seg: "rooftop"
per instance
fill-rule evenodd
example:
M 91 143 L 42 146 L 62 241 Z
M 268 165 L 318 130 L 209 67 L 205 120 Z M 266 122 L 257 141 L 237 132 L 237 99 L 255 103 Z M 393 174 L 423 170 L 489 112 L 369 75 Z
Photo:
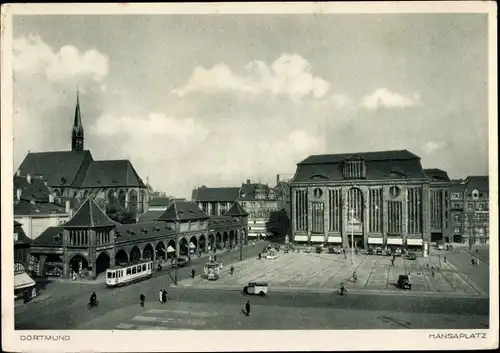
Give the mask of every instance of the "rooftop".
M 158 217 L 156 221 L 177 221 L 200 220 L 207 219 L 210 217 L 202 211 L 194 202 L 190 201 L 174 201 L 167 209 L 163 214 Z
M 67 228 L 85 228 L 108 227 L 113 227 L 118 225 L 118 223 L 111 220 L 100 207 L 96 203 L 93 198 L 87 198 L 85 201 L 75 213 L 73 217 L 70 220 L 60 226 Z

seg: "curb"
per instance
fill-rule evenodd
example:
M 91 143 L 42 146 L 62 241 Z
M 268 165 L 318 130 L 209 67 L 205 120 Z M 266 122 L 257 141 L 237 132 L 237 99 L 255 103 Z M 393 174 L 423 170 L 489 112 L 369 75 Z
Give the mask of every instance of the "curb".
M 32 300 L 27 303 L 22 302 L 16 303 L 14 303 L 14 307 L 17 308 L 24 307 L 31 304 L 35 304 L 51 298 L 51 295 L 42 295 Z

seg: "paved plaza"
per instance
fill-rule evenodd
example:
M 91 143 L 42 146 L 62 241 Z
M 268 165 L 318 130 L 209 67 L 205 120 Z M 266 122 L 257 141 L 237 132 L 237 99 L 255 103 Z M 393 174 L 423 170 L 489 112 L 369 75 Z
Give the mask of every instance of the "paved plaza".
M 410 260 L 403 257 L 397 257 L 393 267 L 389 256 L 359 254 L 354 256 L 354 264 L 351 263 L 351 254 L 347 253 L 346 259 L 340 254 L 295 252 L 285 253 L 280 251 L 277 259 L 267 259 L 263 256 L 261 260 L 255 257 L 234 264 L 234 275 L 229 274 L 229 266 L 224 266 L 221 270 L 221 275 L 218 281 L 208 281 L 201 275 L 181 281 L 179 285 L 183 287 L 241 289 L 250 281 L 269 282 L 270 290 L 288 290 L 292 289 L 325 292 L 339 288 L 340 283 L 344 282 L 350 291 L 370 291 L 389 294 L 404 293 L 396 286 L 399 275 L 409 274 L 412 282 L 412 291 L 404 291 L 408 295 L 450 295 L 470 297 L 487 296 L 489 288 L 484 280 L 475 281 L 481 273 L 480 280 L 488 277 L 488 267 L 473 267 L 470 262 L 471 255 L 465 251 L 449 253 L 432 254 L 428 257 L 419 257 L 415 260 Z M 353 282 L 352 275 L 355 270 L 357 275 L 357 281 Z M 432 267 L 436 269 L 433 277 Z

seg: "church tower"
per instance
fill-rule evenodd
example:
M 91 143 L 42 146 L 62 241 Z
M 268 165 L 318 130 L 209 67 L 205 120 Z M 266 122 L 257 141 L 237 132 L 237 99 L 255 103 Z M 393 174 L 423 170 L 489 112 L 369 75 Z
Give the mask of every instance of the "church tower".
M 79 93 L 77 89 L 77 96 L 75 112 L 73 128 L 72 129 L 72 135 L 71 140 L 72 138 L 71 147 L 72 151 L 84 151 L 84 131 L 81 119 L 81 115 L 79 101 Z

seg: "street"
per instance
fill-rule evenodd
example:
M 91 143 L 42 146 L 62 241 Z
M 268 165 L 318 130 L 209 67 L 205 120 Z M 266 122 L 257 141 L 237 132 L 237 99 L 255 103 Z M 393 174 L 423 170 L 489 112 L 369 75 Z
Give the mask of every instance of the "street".
M 206 290 L 198 288 L 169 288 L 173 281 L 173 269 L 147 280 L 120 288 L 110 289 L 101 284 L 52 283 L 45 290 L 51 295 L 48 299 L 16 308 L 16 329 L 154 329 L 173 329 L 177 328 L 200 329 L 302 329 L 341 328 L 349 329 L 374 328 L 486 328 L 488 324 L 489 300 L 485 298 L 449 298 L 444 293 L 442 297 L 426 297 L 353 293 L 346 298 L 329 293 L 270 292 L 267 297 L 245 296 L 238 290 Z M 192 268 L 201 274 L 206 258 L 192 261 L 192 265 L 179 269 L 179 279 L 187 278 Z M 227 265 L 239 259 L 239 249 L 230 253 L 218 254 L 218 258 Z M 244 249 L 244 258 L 255 256 L 262 249 L 264 242 Z M 92 291 L 97 291 L 99 307 L 88 310 L 86 305 Z M 165 287 L 169 294 L 169 302 L 162 305 L 157 300 L 158 290 Z M 240 312 L 247 299 L 252 302 L 252 315 L 246 317 Z M 144 309 L 139 306 L 139 296 L 142 292 L 147 297 Z

